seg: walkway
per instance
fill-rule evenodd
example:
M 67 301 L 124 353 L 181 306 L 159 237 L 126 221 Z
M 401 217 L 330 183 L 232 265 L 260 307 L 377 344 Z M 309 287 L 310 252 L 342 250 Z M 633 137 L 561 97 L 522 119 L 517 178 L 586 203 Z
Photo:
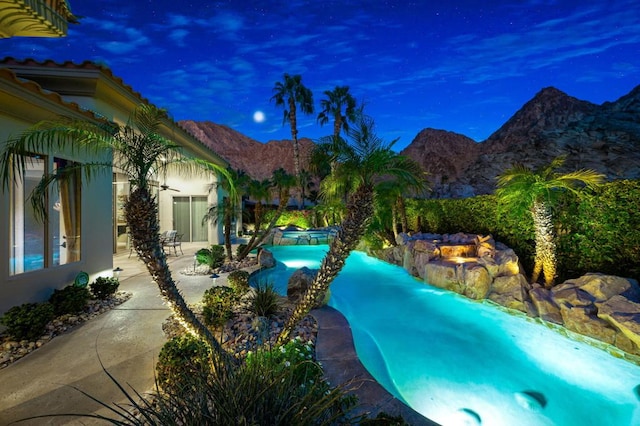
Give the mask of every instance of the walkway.
M 122 384 L 143 393 L 154 388 L 154 369 L 158 354 L 166 339 L 161 326 L 170 313 L 141 262 L 125 253 L 114 257 L 114 267 L 122 268 L 120 290 L 132 293 L 132 298 L 118 307 L 53 340 L 0 372 L 0 426 L 26 417 L 43 414 L 82 413 L 98 413 L 108 415 L 109 411 L 80 393 L 74 387 L 87 392 L 105 403 L 124 402 L 121 393 L 102 370 L 100 363 Z M 413 424 L 432 424 L 389 395 L 368 375 L 355 356 L 350 330 L 343 317 L 335 310 L 327 308 L 314 312 L 320 325 L 317 350 L 331 384 L 353 377 L 359 378 L 356 392 L 363 408 L 375 413 L 382 410 L 392 414 L 402 413 Z M 188 303 L 198 302 L 205 290 L 211 286 L 211 279 L 206 276 L 185 276 L 178 272 L 193 265 L 193 255 L 202 244 L 183 243 L 184 255 L 168 257 L 173 276 Z M 19 425 L 101 425 L 106 423 L 84 418 L 54 417 L 23 422 Z M 222 284 L 226 279 L 224 275 L 218 279 Z

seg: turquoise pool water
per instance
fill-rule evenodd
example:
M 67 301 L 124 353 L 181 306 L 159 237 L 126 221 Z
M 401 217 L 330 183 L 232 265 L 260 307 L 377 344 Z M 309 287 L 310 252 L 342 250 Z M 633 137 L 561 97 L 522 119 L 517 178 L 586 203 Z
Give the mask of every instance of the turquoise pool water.
M 413 278 L 401 268 L 382 262 L 355 251 L 331 287 L 332 294 L 330 304 L 344 314 L 352 328 L 356 350 L 364 365 L 385 388 L 419 412 L 443 425 L 539 426 L 544 425 L 575 426 L 618 426 L 640 425 L 640 368 L 587 344 L 571 340 L 548 328 L 524 317 L 510 315 L 492 306 L 470 301 L 458 295 L 429 286 Z M 280 293 L 286 294 L 286 283 L 291 273 L 303 266 L 317 269 L 328 246 L 282 246 L 269 248 L 278 261 L 278 266 L 257 278 L 272 281 Z

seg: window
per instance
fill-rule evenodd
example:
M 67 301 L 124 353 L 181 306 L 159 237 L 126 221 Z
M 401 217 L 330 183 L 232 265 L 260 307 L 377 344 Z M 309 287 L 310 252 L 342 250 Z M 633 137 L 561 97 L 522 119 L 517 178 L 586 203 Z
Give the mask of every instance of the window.
M 22 179 L 16 179 L 11 191 L 10 238 L 11 249 L 10 268 L 10 276 L 31 271 L 78 261 L 81 253 L 80 236 L 81 199 L 80 194 L 80 176 L 75 163 L 56 157 L 50 165 L 46 156 L 33 155 L 25 158 L 25 172 Z M 37 217 L 29 200 L 32 191 L 40 182 L 47 172 L 48 166 L 52 166 L 55 174 L 67 174 L 66 179 L 53 189 L 47 202 L 49 219 L 46 223 Z
M 80 179 L 79 170 L 75 167 L 79 164 L 65 159 L 54 158 L 54 170 L 56 174 L 67 175 L 54 190 L 54 197 L 53 211 L 50 216 L 53 235 L 53 265 L 61 265 L 79 261 L 81 254 L 81 216 Z
M 26 169 L 22 179 L 16 179 L 11 194 L 10 242 L 11 246 L 10 259 L 10 274 L 12 275 L 44 268 L 45 264 L 45 232 L 46 228 L 42 221 L 37 219 L 29 201 L 29 196 L 44 175 L 46 165 L 45 158 L 40 156 L 30 156 L 25 159 Z

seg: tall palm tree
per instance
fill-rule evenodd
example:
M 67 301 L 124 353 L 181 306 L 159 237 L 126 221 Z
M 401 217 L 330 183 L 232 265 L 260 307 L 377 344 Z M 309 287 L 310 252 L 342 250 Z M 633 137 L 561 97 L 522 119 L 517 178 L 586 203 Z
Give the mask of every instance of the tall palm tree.
M 279 198 L 279 202 L 278 207 L 273 217 L 262 234 L 256 237 L 252 244 L 248 244 L 244 251 L 238 256 L 239 260 L 243 259 L 252 250 L 261 244 L 269 234 L 288 205 L 291 187 L 292 188 L 296 186 L 297 180 L 295 177 L 289 174 L 282 168 L 281 168 L 274 171 L 271 180 L 271 186 Z M 256 233 L 258 233 L 258 228 L 256 228 Z
M 238 259 L 244 259 L 255 246 L 255 242 L 259 235 L 259 232 L 263 224 L 264 218 L 264 210 L 263 201 L 269 200 L 271 184 L 270 179 L 258 180 L 255 179 L 248 182 L 246 189 L 246 194 L 256 202 L 254 211 L 255 231 L 245 247 L 238 255 Z
M 125 216 L 130 229 L 133 247 L 151 275 L 168 305 L 187 331 L 202 338 L 211 347 L 215 354 L 227 358 L 226 354 L 211 332 L 197 319 L 184 300 L 172 277 L 159 240 L 158 205 L 150 190 L 150 181 L 156 173 L 160 173 L 171 165 L 192 173 L 204 171 L 221 175 L 228 179 L 229 175 L 223 167 L 202 160 L 183 157 L 179 146 L 162 136 L 159 131 L 167 112 L 150 105 L 142 105 L 135 109 L 126 125 L 102 122 L 98 123 L 63 118 L 59 120 L 42 122 L 25 132 L 19 137 L 8 142 L 0 155 L 0 172 L 4 187 L 8 187 L 10 179 L 20 179 L 25 175 L 25 155 L 36 152 L 52 152 L 68 149 L 93 155 L 98 159 L 94 162 L 76 163 L 73 167 L 87 183 L 98 172 L 113 173 L 112 159 L 101 160 L 106 152 L 112 152 L 118 171 L 126 175 L 132 187 L 132 192 L 124 206 Z M 69 173 L 45 175 L 37 189 L 31 196 L 36 209 L 46 221 L 46 195 L 51 185 L 62 183 Z
M 585 186 L 592 188 L 603 182 L 605 176 L 593 170 L 581 170 L 564 174 L 559 174 L 555 171 L 564 164 L 564 157 L 558 157 L 549 164 L 534 170 L 519 164 L 515 165 L 498 176 L 497 181 L 498 188 L 496 192 L 498 199 L 508 207 L 510 211 L 521 215 L 527 213 L 531 214 L 534 222 L 535 242 L 534 268 L 532 275 L 532 282 L 537 282 L 541 272 L 544 276 L 545 287 L 549 288 L 553 285 L 556 275 L 556 246 L 552 218 L 551 208 L 560 193 L 565 189 L 578 194 L 579 188 Z
M 349 86 L 337 86 L 331 91 L 323 91 L 326 98 L 321 100 L 320 103 L 322 109 L 317 118 L 318 122 L 322 125 L 329 123 L 329 119 L 333 119 L 334 128 L 333 133 L 334 138 L 337 138 L 342 130 L 348 131 L 349 126 L 348 122 L 355 122 L 357 114 L 356 101 L 349 92 Z
M 237 207 L 242 195 L 246 190 L 246 186 L 250 178 L 244 170 L 228 168 L 227 171 L 232 180 L 223 180 L 211 186 L 210 191 L 216 190 L 219 185 L 228 195 L 224 197 L 222 205 L 216 204 L 210 206 L 202 220 L 203 225 L 205 222 L 217 223 L 221 218 L 223 222 L 225 247 L 227 254 L 227 260 L 233 261 L 231 238 L 233 220 L 238 218 L 238 211 Z M 231 187 L 232 181 L 236 189 L 234 192 Z
M 324 191 L 330 195 L 333 188 L 343 188 L 345 185 L 351 189 L 347 204 L 347 212 L 313 282 L 297 304 L 278 338 L 278 343 L 285 343 L 296 325 L 314 306 L 317 302 L 323 298 L 331 283 L 343 267 L 347 258 L 363 236 L 374 213 L 374 197 L 376 185 L 386 176 L 397 176 L 419 188 L 422 178 L 422 171 L 417 163 L 394 152 L 391 148 L 397 140 L 387 143 L 375 134 L 374 121 L 369 117 L 361 115 L 347 133 L 350 142 L 341 143 L 342 149 L 336 156 L 338 163 L 335 174 L 326 178 L 330 183 L 324 185 Z
M 274 101 L 276 106 L 284 108 L 283 120 L 283 124 L 288 121 L 290 125 L 291 131 L 294 155 L 294 169 L 296 178 L 300 176 L 300 159 L 298 139 L 297 118 L 297 106 L 303 114 L 312 114 L 314 110 L 313 97 L 312 91 L 303 85 L 301 75 L 290 75 L 285 73 L 282 82 L 276 82 L 273 90 L 274 94 L 271 99 Z

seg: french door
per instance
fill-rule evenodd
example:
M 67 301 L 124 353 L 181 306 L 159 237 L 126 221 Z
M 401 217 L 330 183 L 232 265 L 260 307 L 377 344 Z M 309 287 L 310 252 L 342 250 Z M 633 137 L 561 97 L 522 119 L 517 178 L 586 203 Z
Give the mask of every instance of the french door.
M 201 223 L 207 211 L 207 196 L 173 196 L 173 227 L 179 234 L 183 234 L 182 241 L 189 242 L 199 242 L 208 240 L 208 223 Z

